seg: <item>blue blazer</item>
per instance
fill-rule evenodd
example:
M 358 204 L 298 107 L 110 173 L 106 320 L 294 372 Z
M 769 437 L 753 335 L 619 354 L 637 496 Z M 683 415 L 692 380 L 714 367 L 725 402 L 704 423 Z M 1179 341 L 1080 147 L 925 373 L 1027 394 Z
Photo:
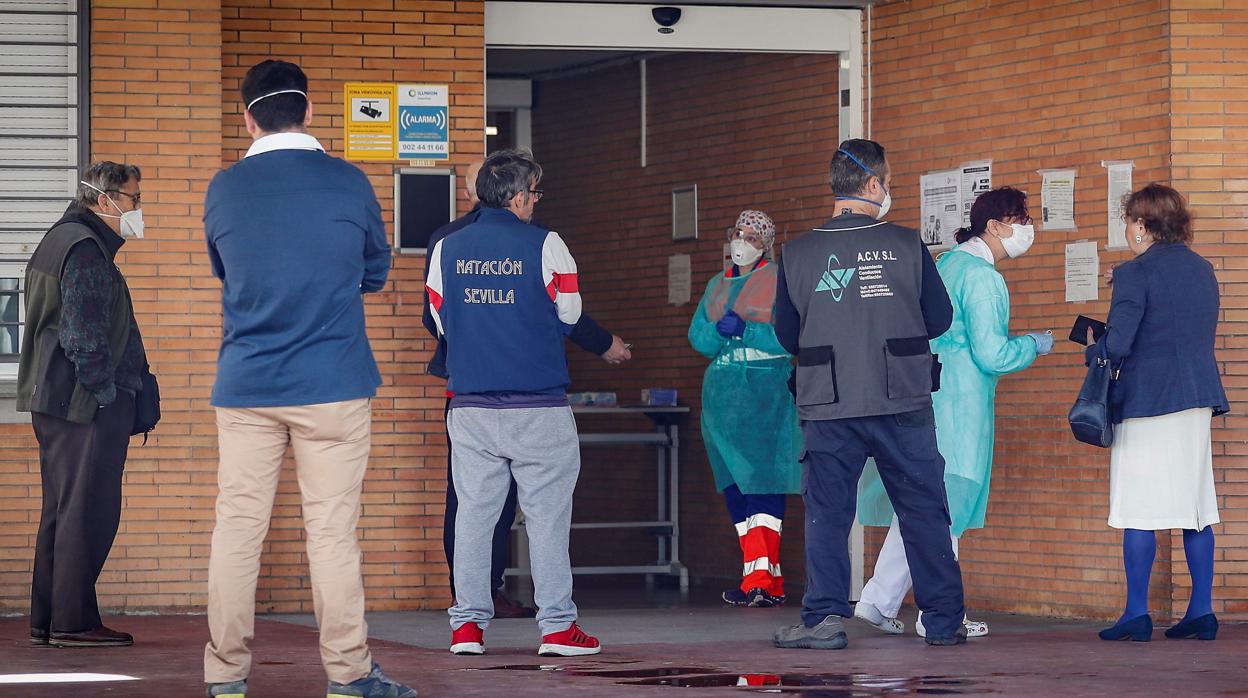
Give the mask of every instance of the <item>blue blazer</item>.
M 1155 244 L 1135 259 L 1115 268 L 1108 328 L 1101 341 L 1114 365 L 1122 364 L 1118 380 L 1111 384 L 1110 401 L 1114 421 L 1175 413 L 1193 408 L 1210 407 L 1216 415 L 1230 411 L 1214 354 L 1219 308 L 1219 289 L 1211 264 L 1185 244 Z

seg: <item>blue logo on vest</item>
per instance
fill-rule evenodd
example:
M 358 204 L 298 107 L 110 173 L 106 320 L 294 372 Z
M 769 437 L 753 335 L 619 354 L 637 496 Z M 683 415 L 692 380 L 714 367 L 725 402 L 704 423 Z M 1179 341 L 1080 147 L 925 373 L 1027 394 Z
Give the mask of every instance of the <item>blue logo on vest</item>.
M 828 260 L 828 270 L 824 272 L 814 292 L 828 291 L 836 302 L 840 302 L 846 290 L 856 271 L 856 267 L 846 268 L 840 268 L 839 258 L 835 255 L 831 255 Z

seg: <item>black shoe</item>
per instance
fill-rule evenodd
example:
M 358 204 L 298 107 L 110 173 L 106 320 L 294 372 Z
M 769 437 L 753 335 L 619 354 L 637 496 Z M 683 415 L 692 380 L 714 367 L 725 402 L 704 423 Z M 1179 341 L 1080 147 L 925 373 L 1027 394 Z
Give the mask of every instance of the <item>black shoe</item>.
M 1153 628 L 1151 615 L 1145 614 L 1118 623 L 1111 627 L 1099 632 L 1100 639 L 1108 641 L 1120 641 L 1128 638 L 1135 642 L 1150 642 Z
M 1181 621 L 1165 631 L 1165 637 L 1172 639 L 1189 639 L 1194 637 L 1203 640 L 1215 640 L 1218 629 L 1218 622 L 1213 612 L 1193 619 L 1186 619 Z
M 765 608 L 776 607 L 784 605 L 786 601 L 786 596 L 776 596 L 772 595 L 760 588 L 753 588 L 745 595 L 748 599 L 748 606 L 755 608 Z
M 733 606 L 746 606 L 750 605 L 750 597 L 739 588 L 733 588 L 722 592 L 721 599 L 727 604 Z
M 96 647 L 129 646 L 133 644 L 133 638 L 130 634 L 112 630 L 102 625 L 91 630 L 76 632 L 58 632 L 54 631 L 49 634 L 49 644 L 58 647 Z
M 49 631 L 46 629 L 36 628 L 32 627 L 30 631 L 30 643 L 35 646 L 45 646 L 49 645 Z
M 946 636 L 942 637 L 934 636 L 929 633 L 924 639 L 927 645 L 932 646 L 952 646 L 966 644 L 967 640 L 967 631 L 964 625 L 960 625 L 952 636 Z
M 494 617 L 502 619 L 528 618 L 532 618 L 536 616 L 536 609 L 524 606 L 512 600 L 501 592 L 495 594 L 493 601 L 494 605 Z

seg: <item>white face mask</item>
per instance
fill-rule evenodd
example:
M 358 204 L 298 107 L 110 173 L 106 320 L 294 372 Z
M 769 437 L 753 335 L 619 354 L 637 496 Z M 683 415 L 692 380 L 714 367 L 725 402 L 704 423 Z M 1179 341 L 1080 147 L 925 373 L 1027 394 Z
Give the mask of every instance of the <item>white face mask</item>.
M 732 261 L 739 267 L 744 267 L 752 264 L 760 258 L 763 252 L 745 240 L 739 239 L 731 241 L 730 245 Z
M 891 192 L 887 191 L 881 204 L 876 216 L 877 219 L 883 219 L 890 209 L 891 207 Z
M 1030 224 L 1023 225 L 1019 224 L 1010 224 L 1013 231 L 1012 237 L 999 239 L 1002 245 L 1007 254 L 1010 258 L 1016 258 L 1021 256 L 1027 252 L 1033 244 L 1035 236 L 1034 226 Z
M 120 236 L 129 237 L 140 239 L 144 237 L 144 224 L 141 207 L 124 213 L 114 200 L 104 191 L 84 181 L 79 183 L 103 194 L 118 211 L 120 215 L 115 216 L 110 214 L 97 213 L 100 217 L 118 218 L 121 222 Z

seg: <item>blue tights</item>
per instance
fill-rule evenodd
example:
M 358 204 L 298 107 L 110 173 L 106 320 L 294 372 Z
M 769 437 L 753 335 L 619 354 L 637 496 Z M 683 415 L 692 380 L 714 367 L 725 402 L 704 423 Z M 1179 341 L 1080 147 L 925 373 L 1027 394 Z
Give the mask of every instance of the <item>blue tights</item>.
M 1148 596 L 1149 580 L 1156 550 L 1156 533 L 1151 530 L 1125 529 L 1123 537 L 1123 553 L 1127 584 L 1127 598 L 1126 607 L 1120 622 L 1148 613 Z M 1200 530 L 1184 530 L 1184 548 L 1192 584 L 1191 598 L 1184 619 L 1195 618 L 1212 612 L 1211 600 L 1214 562 L 1214 536 L 1211 526 Z

